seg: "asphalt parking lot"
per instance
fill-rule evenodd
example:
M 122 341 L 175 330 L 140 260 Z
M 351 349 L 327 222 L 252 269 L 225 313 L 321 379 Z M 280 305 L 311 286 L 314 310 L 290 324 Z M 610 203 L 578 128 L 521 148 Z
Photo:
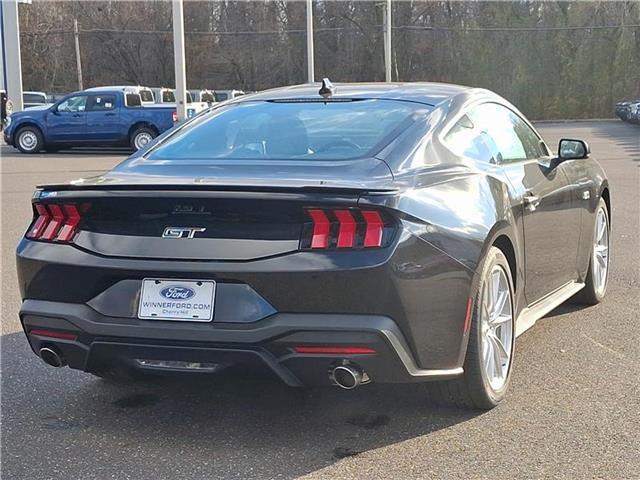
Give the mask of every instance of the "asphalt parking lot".
M 126 155 L 122 152 L 66 152 L 25 156 L 3 145 L 0 166 L 2 174 L 2 336 L 1 341 L 2 479 L 159 479 L 368 478 L 392 479 L 429 478 L 464 479 L 487 478 L 640 478 L 640 261 L 640 126 L 611 121 L 540 124 L 538 129 L 553 148 L 561 137 L 585 139 L 608 173 L 612 189 L 612 268 L 607 299 L 596 307 L 561 306 L 517 341 L 514 374 L 506 402 L 492 411 L 482 413 L 440 408 L 427 403 L 424 385 L 392 387 L 372 384 L 350 392 L 333 389 L 293 390 L 271 379 L 220 377 L 205 383 L 189 380 L 163 382 L 159 384 L 127 386 L 111 384 L 80 372 L 48 367 L 31 352 L 22 333 L 17 314 L 20 304 L 14 262 L 14 248 L 31 219 L 30 200 L 34 185 L 93 175 L 114 165 Z

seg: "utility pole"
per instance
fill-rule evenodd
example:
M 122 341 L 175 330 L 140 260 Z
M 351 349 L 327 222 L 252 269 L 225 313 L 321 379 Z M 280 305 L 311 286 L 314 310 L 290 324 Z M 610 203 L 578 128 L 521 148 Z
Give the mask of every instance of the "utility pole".
M 74 30 L 75 50 L 76 62 L 77 74 L 78 90 L 84 90 L 83 85 L 82 70 L 80 50 L 79 39 L 79 31 L 77 18 L 74 18 Z
M 385 82 L 392 82 L 392 52 L 391 45 L 392 30 L 391 7 L 391 0 L 386 0 L 385 17 L 384 41 L 385 63 Z
M 185 57 L 184 25 L 183 14 L 183 0 L 172 0 L 173 26 L 174 59 L 175 67 L 175 88 L 176 106 L 178 121 L 183 121 L 186 117 L 186 80 Z
M 1 42 L 4 49 L 3 62 L 4 75 L 6 79 L 5 87 L 7 91 L 7 97 L 12 103 L 14 112 L 23 111 L 23 97 L 20 46 L 19 24 L 18 17 L 18 4 L 17 0 L 0 0 L 1 28 Z
M 313 7 L 312 0 L 307 0 L 306 21 L 307 54 L 307 83 L 314 83 L 314 59 L 313 26 Z

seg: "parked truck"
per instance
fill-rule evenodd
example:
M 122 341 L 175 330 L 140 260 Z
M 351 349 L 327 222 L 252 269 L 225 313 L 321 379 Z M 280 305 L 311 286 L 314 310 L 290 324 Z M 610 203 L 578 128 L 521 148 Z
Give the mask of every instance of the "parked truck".
M 31 108 L 21 112 L 17 112 L 8 117 L 4 135 L 5 142 L 25 153 L 36 153 L 41 150 L 54 151 L 64 148 L 87 146 L 130 146 L 134 151 L 146 147 L 156 136 L 173 127 L 177 119 L 175 106 L 151 105 L 143 107 L 140 94 L 133 90 L 124 87 L 120 88 L 82 91 L 69 94 L 54 104 Z

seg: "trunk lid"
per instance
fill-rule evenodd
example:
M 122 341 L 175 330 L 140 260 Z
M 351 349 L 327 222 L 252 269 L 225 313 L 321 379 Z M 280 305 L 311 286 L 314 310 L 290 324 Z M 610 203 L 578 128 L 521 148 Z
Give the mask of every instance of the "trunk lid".
M 364 220 L 356 209 L 361 194 L 393 192 L 391 173 L 384 162 L 373 159 L 346 162 L 324 162 L 332 165 L 307 165 L 302 169 L 291 162 L 275 165 L 273 161 L 260 164 L 253 162 L 206 162 L 198 164 L 181 161 L 179 165 L 161 165 L 157 162 L 140 161 L 136 166 L 127 162 L 106 175 L 62 185 L 44 185 L 35 201 L 76 204 L 83 215 L 73 243 L 83 249 L 103 256 L 176 260 L 247 261 L 299 251 L 303 235 L 310 228 L 309 208 L 340 208 L 353 209 L 356 220 L 364 227 Z

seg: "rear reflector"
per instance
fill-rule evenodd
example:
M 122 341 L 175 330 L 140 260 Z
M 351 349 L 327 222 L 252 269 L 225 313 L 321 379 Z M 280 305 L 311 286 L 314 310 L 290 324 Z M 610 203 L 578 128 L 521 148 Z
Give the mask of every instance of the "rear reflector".
M 468 300 L 463 329 L 463 333 L 466 334 L 468 333 L 470 328 L 473 308 L 473 299 L 471 296 Z
M 69 333 L 55 331 L 36 329 L 29 331 L 30 336 L 31 335 L 44 337 L 61 339 L 75 341 L 78 337 L 77 335 Z
M 342 347 L 320 346 L 295 346 L 293 349 L 295 353 L 310 354 L 330 354 L 347 355 L 370 354 L 375 354 L 376 350 L 368 347 L 352 346 Z
M 357 248 L 376 248 L 386 246 L 391 242 L 395 228 L 393 222 L 385 220 L 381 212 L 374 210 L 361 210 L 356 208 L 348 209 L 320 209 L 314 208 L 306 211 L 311 221 L 303 231 L 303 237 L 301 241 L 301 248 L 321 249 L 336 248 L 340 249 Z
M 37 203 L 34 205 L 36 217 L 32 225 L 28 231 L 26 237 L 33 240 L 42 240 L 62 242 L 69 242 L 73 240 L 82 217 L 80 210 L 75 204 L 65 204 L 61 205 L 53 203 L 47 204 Z M 86 204 L 82 206 L 82 211 L 86 211 L 90 205 Z

